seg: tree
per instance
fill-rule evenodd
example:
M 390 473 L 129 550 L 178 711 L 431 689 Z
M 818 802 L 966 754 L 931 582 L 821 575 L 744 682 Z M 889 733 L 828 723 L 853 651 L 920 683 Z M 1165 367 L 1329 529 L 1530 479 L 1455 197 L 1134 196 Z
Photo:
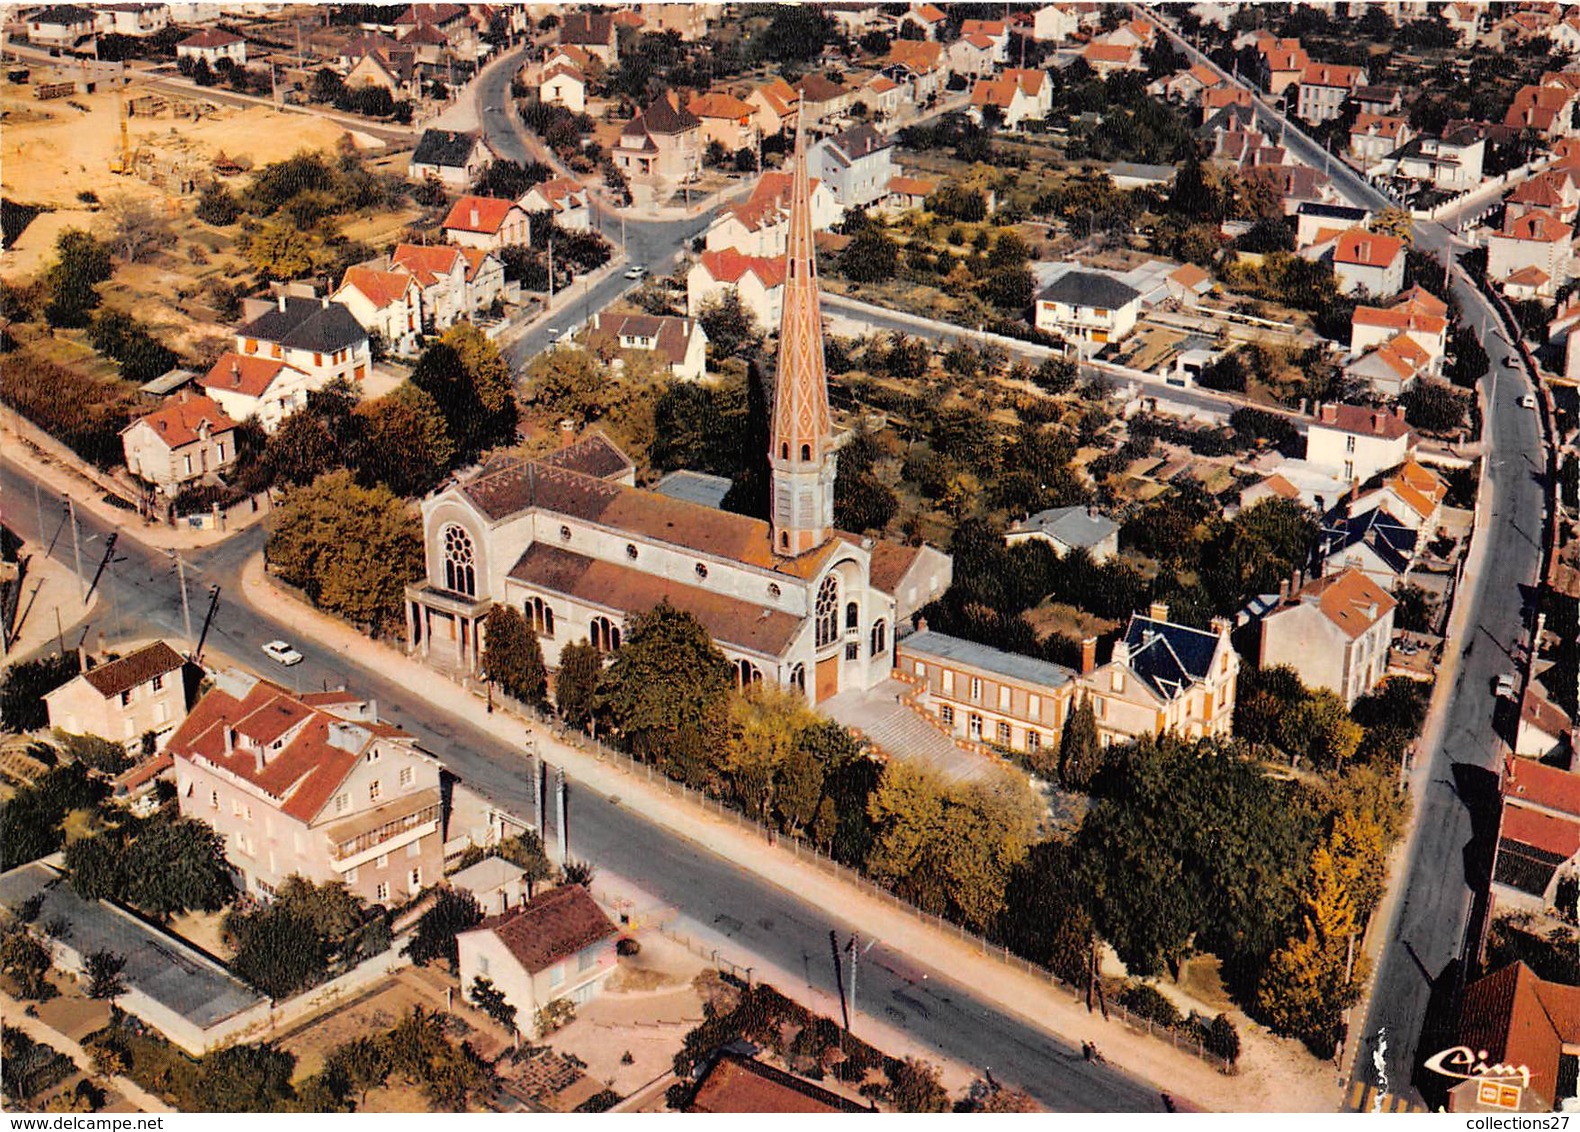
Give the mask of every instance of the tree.
M 706 778 L 709 766 L 709 752 L 718 749 L 724 739 L 727 716 L 725 700 L 735 681 L 732 670 L 704 627 L 691 615 L 663 601 L 650 610 L 633 616 L 624 642 L 600 681 L 596 707 L 629 742 L 634 753 L 695 785 Z
M 936 1066 L 908 1055 L 902 1060 L 889 1062 L 888 1081 L 881 1094 L 897 1111 L 907 1113 L 941 1113 L 950 1111 L 949 1099 Z
M 490 979 L 483 976 L 475 976 L 470 991 L 470 997 L 487 1015 L 506 1029 L 514 1031 L 517 1008 L 506 1000 L 504 993 L 495 986 Z
M 334 1083 L 332 1087 L 358 1093 L 358 1107 L 365 1106 L 368 1090 L 384 1085 L 391 1071 L 391 1063 L 385 1043 L 374 1037 L 363 1035 L 335 1047 L 325 1060 L 323 1075 Z
M 707 336 L 710 352 L 716 360 L 757 352 L 762 347 L 763 334 L 753 313 L 745 308 L 736 289 L 730 287 L 721 295 L 706 300 L 698 310 L 698 321 Z
M 157 341 L 144 326 L 121 312 L 101 310 L 92 317 L 87 336 L 91 345 L 120 363 L 122 376 L 127 380 L 141 384 L 169 371 L 179 360 L 176 354 Z
M 86 900 L 124 900 L 129 883 L 127 847 L 119 836 L 106 833 L 77 839 L 66 846 L 64 861 L 73 891 Z
M 1446 383 L 1424 379 L 1419 381 L 1401 397 L 1408 422 L 1423 431 L 1440 434 L 1456 432 L 1464 425 L 1469 398 Z
M 178 818 L 172 821 L 155 823 L 141 830 L 133 841 L 128 866 L 127 900 L 162 922 L 174 914 L 187 911 L 217 911 L 233 901 L 235 893 L 223 838 L 204 822 L 191 818 Z
M 438 342 L 427 348 L 411 374 L 411 384 L 431 396 L 447 423 L 459 457 L 472 457 L 489 446 L 512 439 L 518 419 L 509 367 L 493 342 L 469 323 L 461 322 L 448 329 Z
M 723 769 L 731 781 L 737 800 L 759 820 L 766 821 L 773 806 L 777 784 L 786 764 L 798 746 L 802 732 L 816 721 L 802 694 L 760 683 L 751 685 L 730 699 L 729 718 L 730 728 Z
M 1085 790 L 1102 767 L 1102 751 L 1097 730 L 1095 712 L 1089 696 L 1083 695 L 1071 712 L 1061 736 L 1059 755 L 1059 779 L 1068 789 Z
M 585 639 L 564 647 L 561 651 L 559 668 L 555 675 L 554 690 L 555 705 L 562 718 L 572 727 L 585 728 L 593 717 L 598 682 L 603 670 L 603 655 L 597 648 Z
M 43 275 L 44 288 L 49 297 L 42 312 L 50 325 L 60 327 L 80 327 L 86 325 L 89 312 L 101 302 L 95 285 L 110 278 L 112 270 L 109 248 L 84 230 L 72 228 L 61 232 L 56 241 L 57 259 Z
M 386 396 L 359 405 L 357 411 L 362 418 L 363 443 L 359 451 L 358 480 L 365 486 L 382 485 L 399 496 L 420 496 L 432 489 L 451 466 L 456 449 L 444 416 L 434 398 L 408 380 Z
M 267 1043 L 224 1046 L 207 1054 L 198 1061 L 192 1092 L 202 1111 L 219 1112 L 267 1112 L 282 1111 L 296 1099 L 291 1080 L 296 1064 L 296 1056 Z
M 126 986 L 121 976 L 126 963 L 126 958 L 103 949 L 90 952 L 84 959 L 85 971 L 89 979 L 88 996 L 92 998 L 112 1001 L 126 993 Z
M 1005 943 L 1017 954 L 1048 969 L 1067 982 L 1077 985 L 1085 980 L 1094 940 L 1092 920 L 1081 905 L 1081 894 L 1076 881 L 1077 861 L 1072 843 L 1052 839 L 1033 846 L 1025 859 L 1011 876 L 1006 891 L 1001 930 Z
M 325 941 L 309 921 L 287 908 L 271 905 L 252 914 L 230 917 L 226 926 L 235 935 L 236 951 L 230 966 L 236 975 L 260 992 L 277 1001 L 285 999 L 321 980 L 328 967 Z
M 869 223 L 860 229 L 840 255 L 839 271 L 852 281 L 863 283 L 883 282 L 893 277 L 898 265 L 898 247 L 883 225 L 878 223 Z
M 403 952 L 411 957 L 414 963 L 425 965 L 435 959 L 446 959 L 454 970 L 458 963 L 457 934 L 473 927 L 484 918 L 475 898 L 470 892 L 444 887 L 439 890 L 433 904 L 418 921 L 414 935 Z
M 220 180 L 209 181 L 201 193 L 195 211 L 196 218 L 207 224 L 223 227 L 235 223 L 240 214 L 240 206 L 233 192 Z
M 1343 699 L 1329 688 L 1309 689 L 1295 710 L 1283 745 L 1293 755 L 1307 759 L 1314 767 L 1339 768 L 1353 756 L 1362 738 L 1362 728 L 1352 720 Z
M 1350 956 L 1349 943 L 1360 931 L 1353 899 L 1343 886 L 1330 851 L 1322 846 L 1312 854 L 1310 888 L 1304 900 L 1303 930 L 1270 956 L 1257 990 L 1257 1003 L 1272 1028 L 1279 1033 L 1300 1038 L 1320 1057 L 1330 1056 L 1340 1034 L 1343 1012 L 1358 1001 L 1365 978 L 1365 958 L 1359 953 Z
M 339 440 L 320 416 L 305 408 L 288 414 L 268 439 L 259 462 L 259 473 L 270 486 L 303 486 L 336 469 L 343 467 L 348 454 Z
M 135 263 L 151 252 L 170 245 L 176 238 L 171 222 L 149 199 L 119 192 L 105 199 L 101 215 L 105 225 L 107 241 L 125 263 Z
M 1373 231 L 1391 236 L 1401 240 L 1407 245 L 1413 244 L 1414 232 L 1414 221 L 1409 211 L 1403 208 L 1394 206 L 1383 209 L 1372 221 L 1371 226 Z
M 482 665 L 489 678 L 498 683 L 507 695 L 531 706 L 541 706 L 547 703 L 547 676 L 542 653 L 536 633 L 518 610 L 511 606 L 495 604 L 485 618 Z
M 271 221 L 263 224 L 245 236 L 243 253 L 250 264 L 263 276 L 272 280 L 283 281 L 296 279 L 314 270 L 316 244 L 312 237 L 292 224 Z
M 0 970 L 16 982 L 21 998 L 42 1001 L 53 996 L 55 992 L 46 977 L 52 966 L 52 957 L 49 949 L 19 924 L 14 924 L 0 931 Z
M 24 733 L 48 726 L 48 712 L 43 696 L 73 679 L 81 670 L 77 649 L 57 655 L 44 655 L 32 660 L 11 664 L 5 671 L 4 681 L 0 685 L 0 728 L 17 733 Z
M 419 524 L 397 497 L 384 488 L 359 487 L 348 470 L 321 475 L 312 485 L 293 490 L 270 518 L 266 560 L 283 580 L 302 589 L 316 605 L 355 623 L 371 626 L 376 633 L 388 630 L 403 621 L 404 586 L 423 575 L 422 542 Z

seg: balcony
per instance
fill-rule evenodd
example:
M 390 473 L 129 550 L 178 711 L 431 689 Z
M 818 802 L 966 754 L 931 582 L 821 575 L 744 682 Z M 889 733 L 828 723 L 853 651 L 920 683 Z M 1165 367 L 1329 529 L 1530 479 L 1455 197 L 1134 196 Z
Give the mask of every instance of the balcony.
M 438 787 L 432 787 L 401 798 L 330 827 L 324 831 L 331 844 L 330 855 L 335 862 L 351 867 L 350 862 L 406 834 L 429 827 L 437 828 L 442 815 L 442 805 Z

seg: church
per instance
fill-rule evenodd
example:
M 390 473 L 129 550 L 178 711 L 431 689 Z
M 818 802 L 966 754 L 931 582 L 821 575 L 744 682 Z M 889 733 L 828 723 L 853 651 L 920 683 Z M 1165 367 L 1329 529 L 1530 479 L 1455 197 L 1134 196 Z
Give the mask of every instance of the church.
M 630 459 L 602 434 L 591 432 L 543 458 L 498 457 L 426 498 L 422 509 L 427 580 L 406 589 L 407 646 L 437 667 L 470 675 L 480 667 L 482 622 L 495 603 L 519 608 L 537 632 L 548 667 L 557 668 L 561 647 L 585 639 L 607 653 L 619 649 L 627 618 L 665 601 L 697 618 L 735 668 L 739 683 L 766 681 L 797 689 L 816 704 L 844 691 L 869 689 L 891 676 L 896 629 L 951 584 L 952 561 L 942 552 L 838 531 L 833 523 L 838 442 L 830 413 L 804 139 L 797 135 L 778 357 L 770 433 L 771 502 L 769 522 L 637 488 Z

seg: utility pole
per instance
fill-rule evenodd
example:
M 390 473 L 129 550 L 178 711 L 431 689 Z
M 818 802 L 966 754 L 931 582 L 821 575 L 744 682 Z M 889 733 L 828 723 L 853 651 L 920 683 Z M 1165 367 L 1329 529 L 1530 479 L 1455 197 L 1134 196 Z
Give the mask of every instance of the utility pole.
M 192 633 L 189 601 L 185 573 L 185 564 L 179 552 L 172 550 L 168 552 L 175 565 L 178 575 L 181 593 L 184 632 L 188 642 L 192 643 Z
M 45 541 L 45 531 L 44 512 L 42 506 L 40 483 L 35 479 L 34 485 L 38 527 L 38 538 L 41 544 Z
M 79 531 L 75 511 L 74 502 L 69 495 L 62 495 L 70 518 L 72 530 L 74 561 L 74 567 L 79 584 L 79 593 L 80 599 L 85 606 L 87 601 L 86 585 L 81 566 Z
M 834 965 L 837 986 L 839 993 L 844 1032 L 848 1033 L 850 1026 L 850 1013 L 841 961 L 841 950 L 837 941 L 837 931 L 830 929 L 829 938 Z
M 548 302 L 552 304 L 554 293 L 553 246 L 552 245 L 552 229 L 548 238 L 547 247 L 548 281 Z
M 209 606 L 205 615 L 201 633 L 198 640 L 196 649 L 192 657 L 194 663 L 200 662 L 207 635 L 217 609 L 221 587 L 217 584 L 212 584 L 209 588 Z
M 566 781 L 564 769 L 556 767 L 556 806 L 557 828 L 557 847 L 562 868 L 569 865 L 567 820 L 566 809 Z

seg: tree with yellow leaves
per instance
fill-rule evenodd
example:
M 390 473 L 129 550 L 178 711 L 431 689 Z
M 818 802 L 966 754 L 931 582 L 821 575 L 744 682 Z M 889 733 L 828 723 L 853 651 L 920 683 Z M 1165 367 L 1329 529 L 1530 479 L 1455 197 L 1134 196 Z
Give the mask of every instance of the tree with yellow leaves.
M 774 800 L 776 783 L 798 747 L 804 732 L 818 721 L 807 705 L 805 698 L 774 685 L 759 683 L 750 685 L 740 694 L 731 699 L 729 710 L 730 735 L 725 754 L 724 768 L 741 803 L 761 820 L 767 820 Z
M 1318 1056 L 1330 1056 L 1338 1039 L 1343 1012 L 1357 1001 L 1365 975 L 1365 960 L 1351 948 L 1360 930 L 1354 899 L 1346 889 L 1342 872 L 1328 843 L 1312 852 L 1311 887 L 1304 901 L 1303 931 L 1270 956 L 1257 992 L 1257 1001 L 1269 1025 L 1277 1032 L 1300 1038 Z

